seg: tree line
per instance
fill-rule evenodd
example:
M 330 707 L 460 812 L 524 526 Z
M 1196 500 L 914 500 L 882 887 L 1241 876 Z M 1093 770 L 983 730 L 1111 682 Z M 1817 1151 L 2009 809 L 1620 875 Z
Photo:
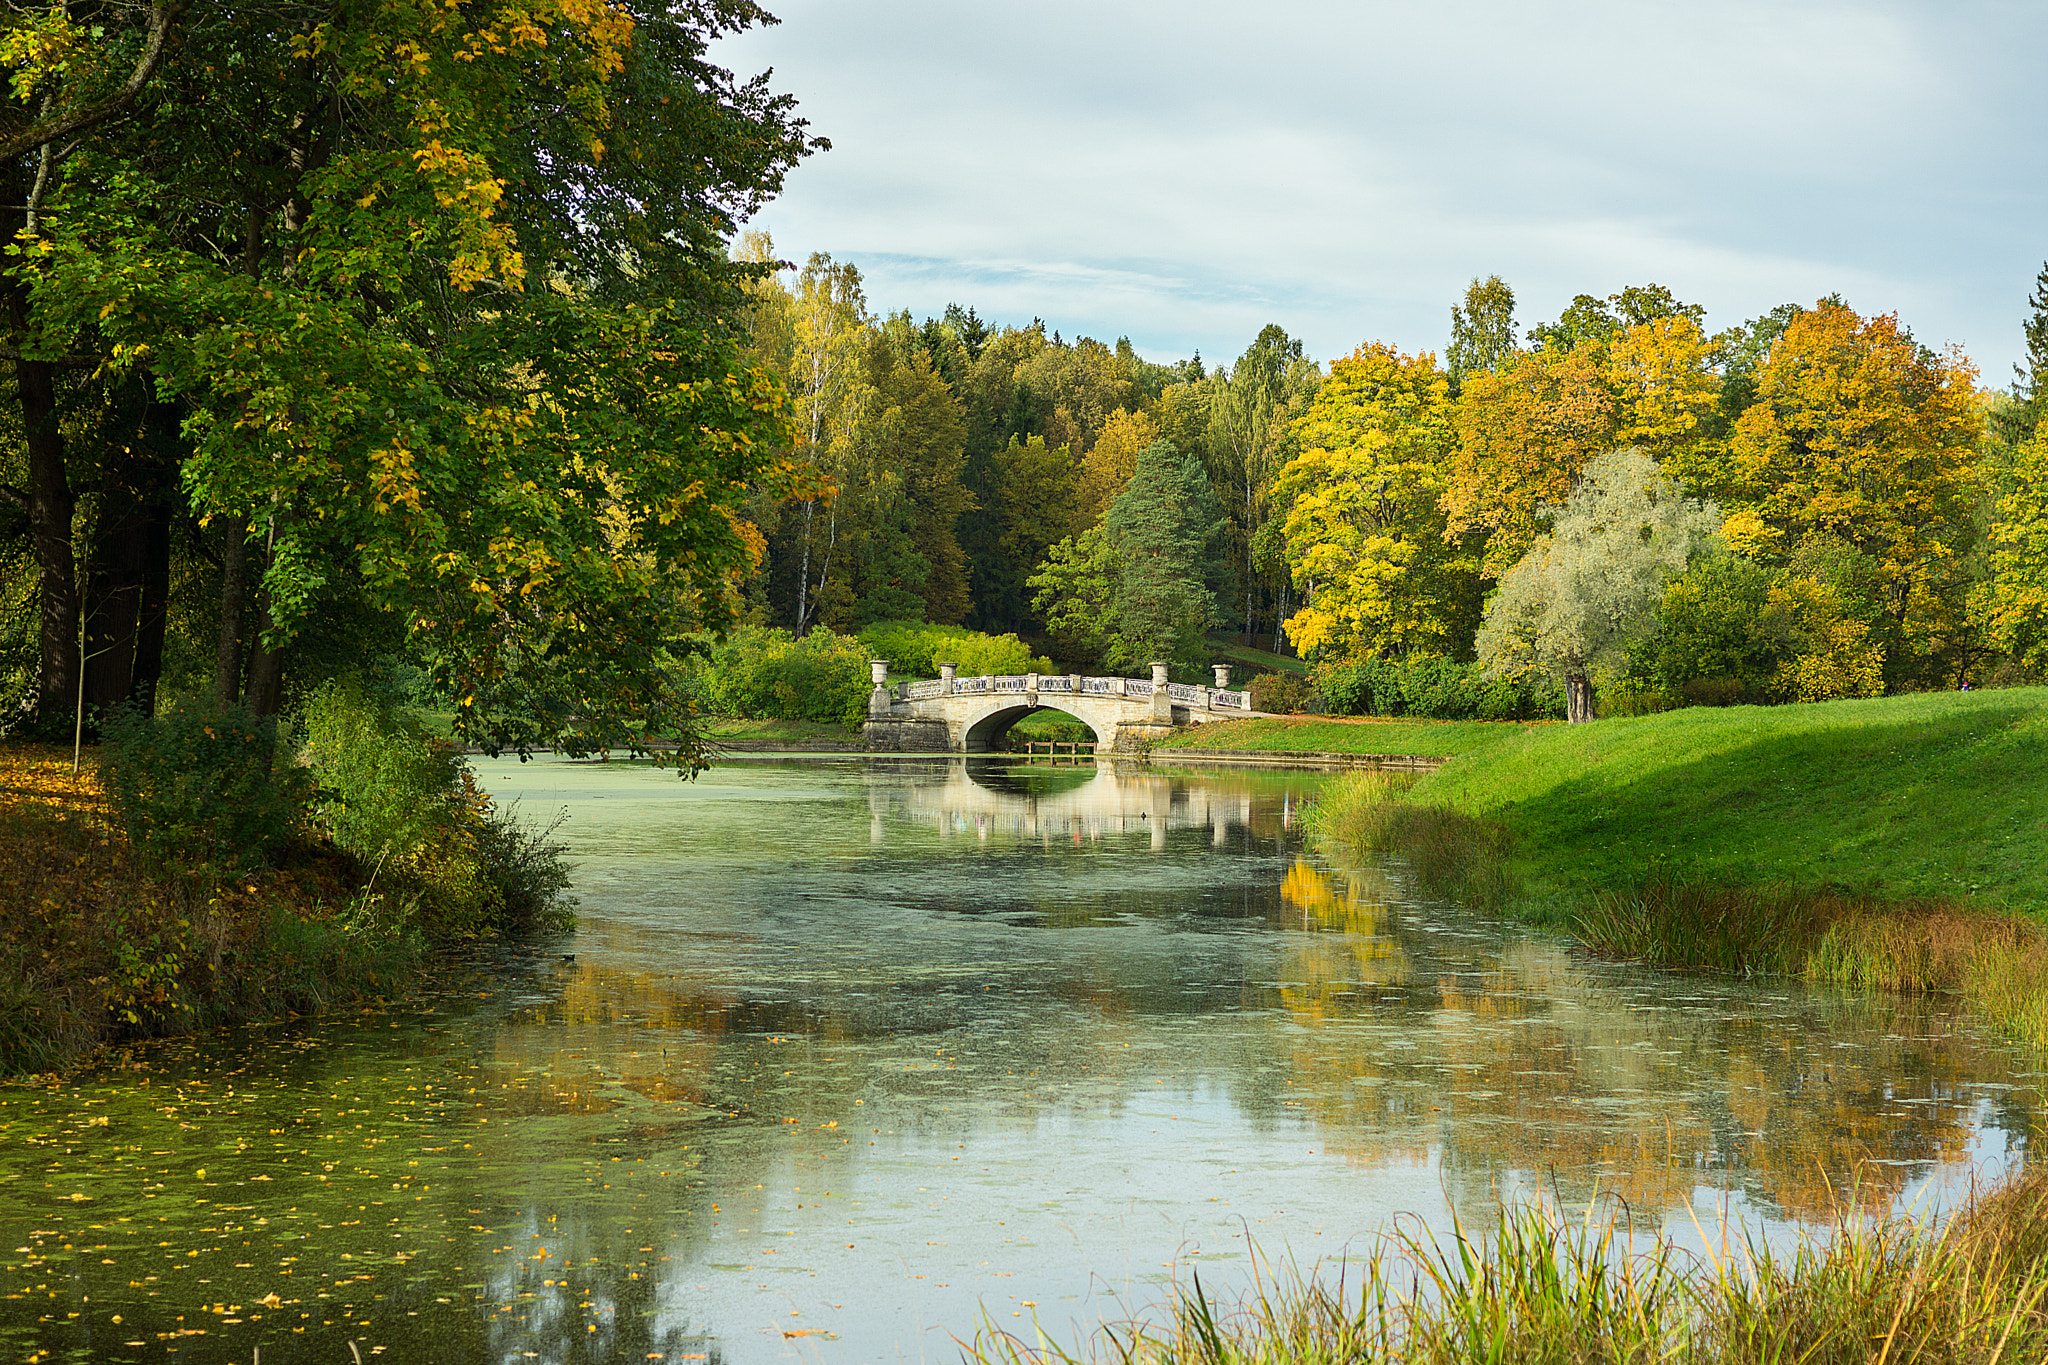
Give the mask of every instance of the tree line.
M 1792 305 L 1711 333 L 1702 309 L 1654 283 L 1576 299 L 1555 319 L 1521 327 L 1512 289 L 1497 277 L 1475 281 L 1456 307 L 1443 355 L 1372 341 L 1324 366 L 1279 326 L 1267 326 L 1231 364 L 1148 362 L 1125 341 L 1066 340 L 1040 323 L 999 326 L 956 304 L 937 317 L 871 312 L 857 268 L 822 254 L 749 283 L 748 344 L 761 366 L 783 376 L 797 414 L 790 456 L 813 481 L 800 497 L 750 503 L 766 552 L 745 590 L 752 619 L 801 632 L 822 624 L 847 633 L 879 619 L 919 619 L 1039 634 L 1072 663 L 1129 669 L 1152 657 L 1198 661 L 1215 630 L 1333 667 L 1364 659 L 1482 659 L 1497 671 L 1547 670 L 1558 680 L 1648 707 L 1700 700 L 1808 700 L 2031 677 L 2048 665 L 2042 417 L 2048 415 L 2048 268 L 2030 302 L 2026 361 L 2009 392 L 1984 390 L 1967 355 L 1924 346 L 1895 315 L 1863 316 L 1838 297 Z M 1543 578 L 1527 561 L 1538 551 L 1554 560 L 1589 526 L 1613 532 L 1572 576 Z M 1639 458 L 1587 483 L 1595 461 L 1624 450 Z M 748 235 L 740 258 L 771 265 L 773 243 Z M 1625 578 L 1639 585 L 1626 602 L 1606 589 Z
M 1504 282 L 1478 280 L 1454 309 L 1442 357 L 1374 341 L 1325 364 L 1273 325 L 1226 363 L 1148 361 L 1132 348 L 951 307 L 935 318 L 872 310 L 856 268 L 821 254 L 788 269 L 744 225 L 804 157 L 824 147 L 784 95 L 707 60 L 715 38 L 771 19 L 746 0 L 662 7 L 621 0 L 501 0 L 493 5 L 262 3 L 223 10 L 163 1 L 13 14 L 0 53 L 17 99 L 1 117 L 0 424 L 0 672 L 12 686 L 11 729 L 50 734 L 171 692 L 277 713 L 334 676 L 377 673 L 453 709 L 460 734 L 491 749 L 690 731 L 692 659 L 733 626 L 847 633 L 902 620 L 1017 634 L 1072 667 L 1202 660 L 1217 630 L 1319 663 L 1479 657 L 1484 620 L 1528 555 L 1548 546 L 1594 459 L 1630 449 L 1655 464 L 1621 483 L 1711 507 L 1712 531 L 1649 577 L 1657 602 L 1605 606 L 1611 627 L 1577 664 L 1531 639 L 1494 662 L 1579 671 L 1616 698 L 1805 697 L 1988 681 L 2044 668 L 2043 372 L 2048 370 L 2048 276 L 2032 299 L 2027 365 L 2010 392 L 1986 393 L 1966 357 L 1923 347 L 1901 322 L 1824 298 L 1709 334 L 1701 310 L 1653 284 L 1589 297 L 1524 330 Z

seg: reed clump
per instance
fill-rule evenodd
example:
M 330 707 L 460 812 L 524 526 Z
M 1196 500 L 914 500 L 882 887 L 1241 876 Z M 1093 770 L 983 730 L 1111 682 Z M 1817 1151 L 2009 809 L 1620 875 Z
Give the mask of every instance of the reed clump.
M 1071 1350 L 1040 1335 L 1033 1343 L 988 1325 L 966 1351 L 976 1365 L 1077 1365 L 1081 1361 L 1142 1365 L 1704 1365 L 2010 1365 L 2048 1358 L 2048 1181 L 2037 1166 L 1933 1231 L 1903 1218 L 1869 1220 L 1846 1211 L 1826 1237 L 1805 1240 L 1781 1256 L 1754 1242 L 1726 1245 L 1698 1261 L 1659 1238 L 1643 1250 L 1623 1223 L 1591 1219 L 1574 1224 L 1543 1208 L 1504 1211 L 1489 1235 L 1396 1230 L 1340 1276 L 1262 1273 L 1245 1300 L 1224 1306 L 1195 1283 L 1178 1291 L 1153 1320 L 1114 1325 Z
M 1817 983 L 1858 988 L 1959 994 L 2004 1031 L 2048 1047 L 2048 936 L 2038 922 L 2018 915 L 1918 898 L 1895 901 L 1835 889 L 1717 886 L 1656 877 L 1622 888 L 1596 892 L 1578 904 L 1567 923 L 1572 933 L 1597 953 L 1666 967 L 1797 975 Z
M 1482 909 L 1500 909 L 1511 900 L 1517 887 L 1508 862 L 1509 840 L 1500 826 L 1444 806 L 1401 800 L 1415 779 L 1407 775 L 1378 772 L 1356 772 L 1337 777 L 1323 789 L 1306 819 L 1313 833 L 1338 841 L 1363 855 L 1396 857 L 1411 871 L 1420 890 Z

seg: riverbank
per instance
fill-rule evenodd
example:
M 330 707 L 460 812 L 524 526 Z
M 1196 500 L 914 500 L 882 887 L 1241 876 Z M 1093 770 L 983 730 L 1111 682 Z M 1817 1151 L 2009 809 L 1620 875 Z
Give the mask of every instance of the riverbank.
M 91 750 L 75 775 L 69 750 L 46 746 L 0 746 L 0 1075 L 55 1073 L 81 1062 L 107 1043 L 191 1032 L 203 1027 L 314 1012 L 348 1000 L 403 990 L 425 962 L 427 943 L 367 905 L 357 869 L 330 845 L 306 838 L 295 841 L 272 868 L 229 879 L 163 871 L 144 864 L 110 816 Z
M 1546 726 L 1512 722 L 1446 722 L 1367 718 L 1340 718 L 1290 716 L 1221 721 L 1186 728 L 1153 743 L 1152 752 L 1163 757 L 1219 751 L 1359 756 L 1392 755 L 1449 758 L 1480 752 L 1510 738 Z
M 1571 1223 L 1543 1208 L 1503 1212 L 1492 1231 L 1443 1238 L 1397 1229 L 1334 1284 L 1281 1267 L 1236 1306 L 1217 1303 L 1196 1280 L 1178 1292 L 1157 1320 L 1112 1328 L 1077 1354 L 988 1325 L 967 1351 L 976 1365 L 1028 1365 L 1092 1359 L 1130 1365 L 1324 1365 L 1458 1365 L 1473 1361 L 1584 1362 L 1683 1361 L 1698 1365 L 1867 1365 L 1995 1365 L 2048 1358 L 2048 1168 L 2036 1164 L 2002 1187 L 1977 1197 L 1937 1231 L 1901 1218 L 1872 1223 L 1845 1210 L 1825 1241 L 1807 1240 L 1788 1253 L 1724 1241 L 1699 1263 L 1662 1241 L 1646 1252 L 1633 1247 L 1625 1224 Z
M 1597 951 L 1665 966 L 1794 973 L 1841 984 L 1960 991 L 2013 1031 L 2048 1045 L 2048 947 L 2048 689 L 2016 689 L 1767 708 L 1696 708 L 1637 718 L 1507 730 L 1412 785 L 1364 776 L 1340 780 L 1316 814 L 1322 831 L 1362 852 L 1400 854 L 1434 890 L 1569 930 Z

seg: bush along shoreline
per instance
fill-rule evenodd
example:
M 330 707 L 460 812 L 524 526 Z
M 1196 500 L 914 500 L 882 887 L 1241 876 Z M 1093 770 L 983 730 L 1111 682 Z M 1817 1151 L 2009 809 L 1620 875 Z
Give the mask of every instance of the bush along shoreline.
M 0 755 L 0 1075 L 54 1073 L 82 1064 L 102 1045 L 313 1011 L 370 994 L 393 995 L 416 984 L 433 957 L 468 943 L 560 933 L 574 925 L 568 868 L 551 832 L 497 807 L 478 789 L 453 748 L 359 691 L 334 686 L 312 697 L 297 730 L 285 733 L 241 708 L 176 702 L 154 718 L 128 713 L 109 719 L 100 750 L 74 775 L 69 751 L 10 744 Z
M 1706 714 L 1680 712 L 1516 735 L 1469 752 L 1424 779 L 1361 772 L 1332 780 L 1306 817 L 1316 834 L 1359 856 L 1399 858 L 1424 893 L 1562 929 L 1596 954 L 1669 968 L 1799 976 L 1820 985 L 1956 993 L 2001 1030 L 2048 1048 L 2048 928 L 2041 915 L 2041 880 L 2048 858 L 2039 791 L 2048 756 L 2048 696 L 2034 689 L 1951 698 L 1901 698 L 1775 709 L 1759 720 L 1737 708 Z M 1879 755 L 1896 767 L 1894 778 L 1868 772 Z M 1895 808 L 1875 824 L 1873 802 Z

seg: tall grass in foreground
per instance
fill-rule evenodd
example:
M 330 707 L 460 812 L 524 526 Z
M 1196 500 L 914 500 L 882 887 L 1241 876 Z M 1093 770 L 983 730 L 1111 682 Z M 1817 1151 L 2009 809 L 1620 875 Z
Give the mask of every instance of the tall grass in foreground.
M 1826 1240 L 1807 1240 L 1783 1257 L 1751 1242 L 1724 1247 L 1699 1262 L 1661 1241 L 1641 1252 L 1613 1222 L 1573 1224 L 1541 1208 L 1504 1212 L 1489 1237 L 1396 1230 L 1340 1278 L 1297 1274 L 1263 1276 L 1248 1297 L 1234 1305 L 1219 1304 L 1196 1283 L 1178 1291 L 1155 1319 L 1109 1327 L 1072 1351 L 1041 1336 L 1034 1344 L 988 1325 L 966 1351 L 976 1365 L 1040 1365 L 1093 1361 L 1140 1365 L 1666 1365 L 2017 1365 L 2048 1357 L 2048 1172 L 2037 1166 L 1933 1231 L 1901 1218 L 1868 1222 L 1846 1214 Z

